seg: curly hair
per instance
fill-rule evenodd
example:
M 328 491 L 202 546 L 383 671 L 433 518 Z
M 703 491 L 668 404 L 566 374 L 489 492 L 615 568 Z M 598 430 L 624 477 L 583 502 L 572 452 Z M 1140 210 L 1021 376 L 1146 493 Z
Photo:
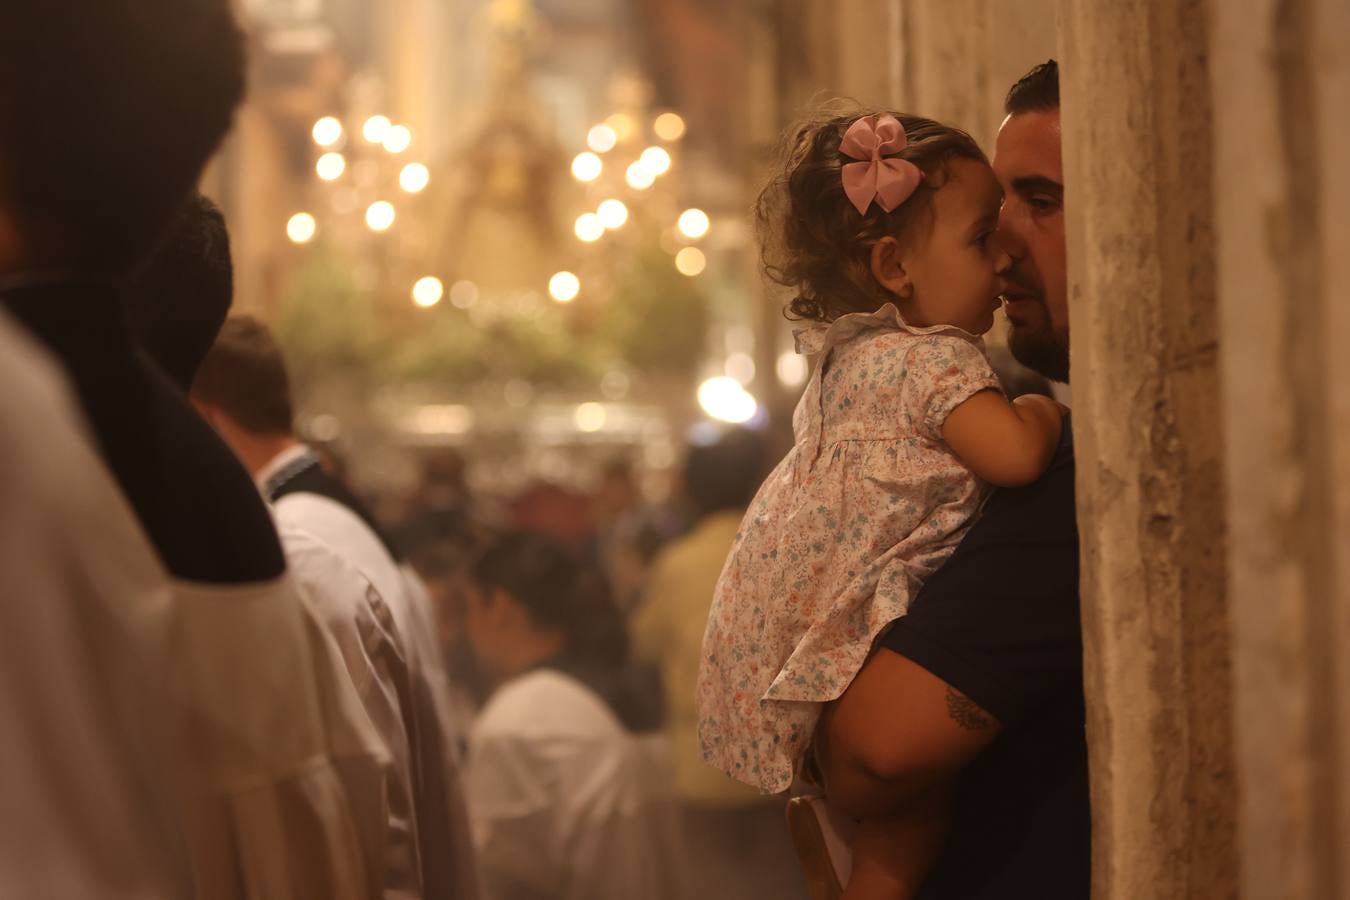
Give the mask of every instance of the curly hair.
M 871 248 L 881 238 L 932 227 L 931 197 L 945 182 L 949 163 L 956 158 L 987 163 L 987 158 L 974 139 L 961 130 L 922 117 L 892 112 L 907 132 L 908 144 L 897 156 L 914 163 L 925 175 L 912 197 L 888 214 L 875 203 L 861 215 L 845 195 L 841 168 L 851 160 L 841 156 L 840 147 L 847 129 L 861 117 L 886 113 L 882 109 L 833 112 L 828 106 L 819 116 L 793 127 L 785 137 L 779 174 L 765 187 L 755 206 L 763 269 L 771 280 L 797 293 L 784 309 L 788 319 L 830 322 L 847 313 L 872 312 L 893 298 L 873 277 L 870 264 Z

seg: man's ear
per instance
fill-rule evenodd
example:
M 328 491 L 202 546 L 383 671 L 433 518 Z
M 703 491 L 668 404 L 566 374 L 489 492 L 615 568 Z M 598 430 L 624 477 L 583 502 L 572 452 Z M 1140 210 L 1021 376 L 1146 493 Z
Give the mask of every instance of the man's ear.
M 870 261 L 872 274 L 880 285 L 902 300 L 909 300 L 913 294 L 913 283 L 905 267 L 902 248 L 898 240 L 892 236 L 886 236 L 877 241 L 872 247 Z

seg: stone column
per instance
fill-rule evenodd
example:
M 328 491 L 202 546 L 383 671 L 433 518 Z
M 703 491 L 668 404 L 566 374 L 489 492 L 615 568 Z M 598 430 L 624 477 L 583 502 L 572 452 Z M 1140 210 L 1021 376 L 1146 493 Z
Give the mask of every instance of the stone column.
M 1223 452 L 1213 236 L 1212 140 L 1206 4 L 1200 0 L 1060 0 L 1075 436 L 1083 571 L 1082 594 L 1094 834 L 1093 897 L 1120 900 L 1236 897 L 1238 876 L 1232 744 Z
M 898 89 L 897 101 L 904 109 L 954 124 L 966 129 L 989 151 L 1003 115 L 1003 101 L 1010 84 L 1033 67 L 1054 55 L 1056 43 L 1055 0 L 1023 0 L 1014 4 L 1000 0 L 901 0 L 894 30 L 900 43 L 892 65 Z
M 1240 847 L 1244 897 L 1318 900 L 1350 897 L 1350 661 L 1350 310 L 1350 56 L 1350 7 L 1342 0 L 1255 0 L 1240 7 L 1214 3 L 1212 71 L 1217 143 L 1215 179 L 1227 425 L 1231 560 L 1229 568 L 1237 718 L 1236 737 L 1242 820 Z

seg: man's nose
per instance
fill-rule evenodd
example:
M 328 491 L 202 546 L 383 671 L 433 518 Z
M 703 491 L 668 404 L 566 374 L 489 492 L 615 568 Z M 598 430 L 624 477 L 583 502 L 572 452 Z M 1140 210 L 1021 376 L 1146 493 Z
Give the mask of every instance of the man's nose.
M 996 274 L 1001 276 L 1006 274 L 1023 254 L 1015 249 L 1024 246 L 1020 241 L 1009 236 L 1003 228 L 1000 219 L 1000 226 L 995 232 L 992 239 L 994 258 L 994 267 Z
M 1012 256 L 1014 262 L 1026 255 L 1026 244 L 1023 234 L 1027 221 L 1026 210 L 1016 197 L 1010 197 L 1005 200 L 1000 210 L 995 231 L 995 236 L 1002 248 Z

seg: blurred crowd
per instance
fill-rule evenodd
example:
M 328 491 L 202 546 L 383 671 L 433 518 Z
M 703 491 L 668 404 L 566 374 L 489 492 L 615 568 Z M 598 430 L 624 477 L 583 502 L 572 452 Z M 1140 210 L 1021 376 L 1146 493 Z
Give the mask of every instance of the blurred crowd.
M 425 456 L 419 487 L 405 498 L 364 497 L 329 447 L 309 446 L 294 432 L 295 406 L 283 352 L 263 321 L 231 314 L 234 292 L 228 223 L 214 203 L 194 192 L 244 93 L 245 46 L 225 0 L 60 0 L 4 6 L 0 22 L 0 274 L 0 594 L 8 624 L 0 640 L 0 896 L 34 898 L 454 898 L 613 900 L 745 896 L 753 889 L 792 897 L 798 880 L 778 808 L 699 763 L 691 699 L 702 625 L 721 562 L 765 462 L 756 436 L 736 430 L 688 449 L 681 480 L 659 504 L 646 501 L 626 460 L 598 460 L 593 491 L 539 482 L 513 498 L 474 497 L 463 463 L 450 453 Z

